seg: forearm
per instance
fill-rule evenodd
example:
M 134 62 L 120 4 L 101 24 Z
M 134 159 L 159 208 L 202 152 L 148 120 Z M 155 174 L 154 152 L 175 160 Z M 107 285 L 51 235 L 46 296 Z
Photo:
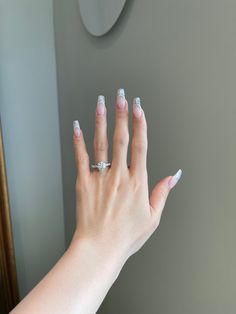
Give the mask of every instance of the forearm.
M 65 253 L 51 270 L 34 288 L 13 310 L 11 314 L 24 313 L 41 313 L 46 314 L 59 313 L 75 313 L 90 314 L 95 313 L 101 304 L 108 291 L 118 276 L 122 267 L 126 261 L 113 250 L 106 250 L 95 246 L 85 241 L 74 239 L 68 249 Z
M 127 154 L 129 138 L 128 125 L 128 103 L 125 97 L 123 89 L 119 89 L 117 94 L 116 117 L 116 125 L 113 138 L 113 158 L 109 169 L 103 169 L 103 174 L 95 171 L 90 171 L 89 158 L 84 140 L 83 133 L 77 120 L 73 122 L 74 130 L 73 137 L 77 170 L 78 174 L 76 181 L 76 231 L 69 248 L 52 269 L 20 303 L 11 313 L 15 314 L 19 313 L 30 314 L 54 314 L 67 313 L 94 314 L 98 309 L 108 291 L 116 279 L 128 257 L 138 251 L 156 229 L 159 224 L 161 216 L 168 194 L 180 178 L 182 171 L 180 170 L 173 176 L 169 176 L 161 180 L 154 188 L 149 197 L 148 180 L 146 165 L 147 143 L 147 126 L 144 112 L 141 106 L 139 96 L 133 99 L 133 134 L 131 146 L 131 159 L 130 166 L 127 165 Z M 108 160 L 108 144 L 106 130 L 107 126 L 105 100 L 104 96 L 100 95 L 97 103 L 94 145 L 95 149 L 95 160 Z M 86 240 L 92 238 L 96 240 Z

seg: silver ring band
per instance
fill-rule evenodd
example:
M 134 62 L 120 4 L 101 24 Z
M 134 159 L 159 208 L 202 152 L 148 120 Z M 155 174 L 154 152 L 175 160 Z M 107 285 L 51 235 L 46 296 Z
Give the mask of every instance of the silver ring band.
M 99 161 L 101 162 L 99 162 L 96 164 L 92 164 L 91 167 L 100 170 L 98 171 L 102 171 L 111 165 L 111 163 L 107 162 Z

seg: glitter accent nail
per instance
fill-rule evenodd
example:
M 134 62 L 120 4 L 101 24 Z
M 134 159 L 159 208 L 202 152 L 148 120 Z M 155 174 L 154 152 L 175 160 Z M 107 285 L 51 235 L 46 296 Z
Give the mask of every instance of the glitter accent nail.
M 124 109 L 126 104 L 125 99 L 125 92 L 123 88 L 119 88 L 117 91 L 117 103 L 116 101 L 117 106 L 121 109 Z
M 105 97 L 103 95 L 99 95 L 98 97 L 96 111 L 98 115 L 104 115 L 105 111 Z
M 117 96 L 125 98 L 125 92 L 123 88 L 119 88 L 117 91 Z
M 73 121 L 73 126 L 74 134 L 77 136 L 75 137 L 79 137 L 81 132 L 81 128 L 80 127 L 79 122 L 80 121 L 77 120 Z
M 99 95 L 98 98 L 97 102 L 100 103 L 106 104 L 105 103 L 105 97 L 103 95 Z
M 141 117 L 142 113 L 141 101 L 139 97 L 135 97 L 133 100 L 133 112 L 136 117 L 139 118 Z

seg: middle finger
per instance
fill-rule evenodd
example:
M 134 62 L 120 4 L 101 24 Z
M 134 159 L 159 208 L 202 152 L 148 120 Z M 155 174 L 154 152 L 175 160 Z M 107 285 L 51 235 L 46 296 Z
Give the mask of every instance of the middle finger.
M 125 98 L 125 94 L 124 89 L 118 89 L 117 93 L 116 106 L 116 111 L 115 128 L 113 138 L 113 149 L 112 164 L 112 168 L 116 170 L 120 169 L 121 170 L 127 169 L 127 153 L 129 140 L 128 119 L 128 103 L 126 99 Z

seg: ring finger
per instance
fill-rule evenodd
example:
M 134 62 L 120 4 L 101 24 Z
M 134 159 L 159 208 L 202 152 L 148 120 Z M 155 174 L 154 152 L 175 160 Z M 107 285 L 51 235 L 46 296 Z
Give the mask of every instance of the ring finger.
M 101 161 L 103 161 L 107 162 L 108 160 L 108 148 L 107 127 L 107 121 L 106 114 L 107 112 L 105 104 L 105 98 L 103 95 L 99 95 L 98 98 L 96 109 L 96 120 L 95 125 L 94 146 L 94 151 L 95 163 L 97 163 Z

